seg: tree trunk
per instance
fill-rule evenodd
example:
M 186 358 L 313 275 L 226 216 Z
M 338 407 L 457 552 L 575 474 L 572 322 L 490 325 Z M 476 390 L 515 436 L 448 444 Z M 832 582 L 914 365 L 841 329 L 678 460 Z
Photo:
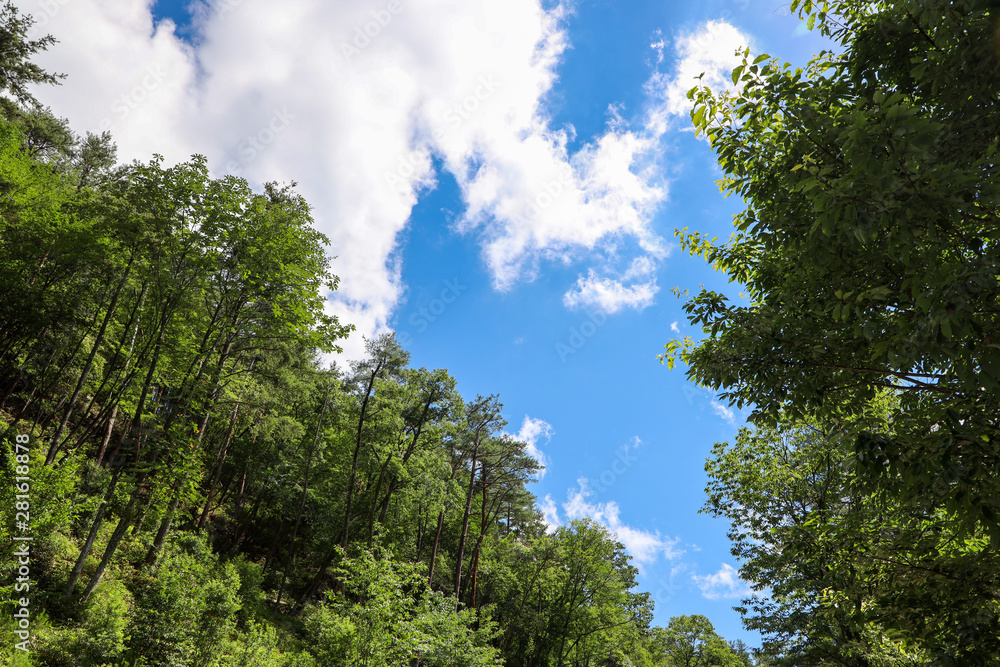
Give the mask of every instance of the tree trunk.
M 362 443 L 363 428 L 368 406 L 376 378 L 383 365 L 384 360 L 380 358 L 371 374 L 361 408 L 356 433 L 356 438 L 347 490 L 342 545 L 345 549 L 348 545 L 354 489 L 360 451 Z
M 145 557 L 144 562 L 145 566 L 153 566 L 158 559 L 159 553 L 164 543 L 170 528 L 177 509 L 179 505 L 181 496 L 180 483 L 178 483 L 173 490 L 173 498 L 165 516 L 162 519 L 156 535 Z
M 437 395 L 436 389 L 432 388 L 426 399 L 421 416 L 414 431 L 413 437 L 406 451 L 403 455 L 401 460 L 404 467 L 414 452 L 419 438 L 426 421 L 431 406 Z M 386 493 L 379 508 L 378 515 L 378 523 L 383 524 L 387 514 L 392 494 L 401 486 L 395 477 L 386 483 Z M 391 454 L 386 463 L 386 468 L 391 460 Z M 380 488 L 381 482 L 381 476 L 380 480 L 378 488 Z M 371 543 L 371 536 L 369 539 L 369 547 Z
M 484 460 L 482 465 L 481 476 L 482 494 L 481 521 L 480 532 L 475 549 L 473 562 L 472 575 L 471 598 L 470 608 L 476 609 L 476 601 L 478 578 L 478 568 L 480 557 L 482 547 L 487 528 L 487 518 L 486 501 L 487 491 L 486 464 Z
M 134 257 L 134 250 L 133 255 L 130 259 L 123 276 L 115 290 L 110 303 L 107 308 L 106 313 L 74 390 L 71 396 L 64 416 L 52 438 L 44 465 L 50 465 L 54 459 L 63 433 L 69 421 L 80 394 L 92 367 L 94 359 L 103 342 L 107 327 L 114 314 L 121 291 L 126 284 Z
M 236 403 L 223 443 L 217 456 L 217 461 L 207 493 L 203 510 L 199 518 L 196 528 L 196 533 L 200 532 L 206 523 L 210 510 L 211 505 L 222 471 L 235 428 L 235 424 L 239 414 L 240 404 Z
M 332 382 L 326 391 L 322 408 L 320 412 L 314 437 L 307 456 L 306 466 L 303 485 L 303 489 L 290 543 L 290 552 L 282 571 L 282 575 L 275 603 L 275 608 L 279 608 L 289 567 L 294 566 L 297 533 L 300 525 L 307 494 L 313 454 L 321 433 L 323 420 L 327 408 Z
M 443 510 L 439 512 L 438 519 L 432 551 L 429 572 L 429 577 L 428 581 L 429 585 L 433 585 L 433 580 L 437 554 L 438 554 L 440 539 L 443 527 L 444 512 Z
M 115 553 L 132 520 L 134 511 L 145 477 L 145 473 L 140 476 L 127 506 L 116 528 L 111 537 L 103 555 L 102 559 L 81 596 L 80 600 L 81 604 L 86 602 L 101 579 L 107 567 Z
M 112 436 L 114 427 L 116 420 L 119 405 L 116 403 L 112 410 L 96 459 L 96 465 L 101 466 L 108 445 Z
M 63 595 L 71 596 L 81 575 L 86 560 L 89 555 L 96 537 L 102 525 L 107 508 L 114 496 L 114 492 L 121 474 L 122 470 L 118 469 L 114 473 L 103 500 L 96 512 L 87 538 L 75 563 Z
M 454 580 L 454 596 L 458 599 L 461 585 L 464 554 L 470 520 L 478 459 L 479 441 L 477 436 L 473 451 L 469 486 L 467 494 L 466 504 L 463 516 L 463 521 L 456 561 Z

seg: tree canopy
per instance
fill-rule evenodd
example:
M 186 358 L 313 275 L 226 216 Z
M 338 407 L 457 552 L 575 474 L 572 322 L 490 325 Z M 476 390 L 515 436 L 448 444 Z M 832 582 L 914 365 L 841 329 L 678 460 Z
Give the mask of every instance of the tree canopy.
M 723 243 L 687 229 L 677 232 L 686 251 L 703 257 L 741 286 L 745 302 L 705 288 L 687 300 L 685 310 L 705 337 L 669 343 L 661 361 L 687 361 L 687 376 L 751 411 L 756 430 L 747 431 L 710 461 L 710 511 L 734 521 L 735 552 L 744 560 L 744 575 L 773 591 L 773 601 L 757 607 L 748 621 L 788 647 L 807 634 L 811 659 L 840 664 L 879 664 L 876 650 L 845 648 L 899 641 L 939 664 L 987 664 L 997 659 L 996 546 L 1000 542 L 999 423 L 1000 415 L 1000 281 L 1000 199 L 996 155 L 1000 129 L 1000 66 L 996 4 L 985 0 L 942 2 L 836 0 L 829 2 L 792 2 L 792 10 L 840 47 L 819 54 L 803 68 L 746 51 L 732 75 L 735 91 L 718 93 L 702 85 L 691 91 L 695 129 L 709 140 L 723 173 L 722 191 L 742 197 L 747 207 L 735 217 L 736 232 Z

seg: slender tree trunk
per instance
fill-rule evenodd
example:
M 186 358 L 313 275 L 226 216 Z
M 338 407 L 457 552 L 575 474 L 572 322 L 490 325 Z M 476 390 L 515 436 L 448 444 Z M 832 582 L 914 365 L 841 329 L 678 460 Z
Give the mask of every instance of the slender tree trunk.
M 463 521 L 456 561 L 454 580 L 454 596 L 458 599 L 461 585 L 464 553 L 468 532 L 471 513 L 478 459 L 479 439 L 477 436 L 473 451 L 469 486 L 467 494 L 466 504 L 463 516 Z
M 345 549 L 348 545 L 354 489 L 356 479 L 359 455 L 361 450 L 364 424 L 368 406 L 376 379 L 385 361 L 380 358 L 373 369 L 368 383 L 365 396 L 362 402 L 356 433 L 356 437 L 351 469 L 349 477 L 345 507 L 345 512 L 342 545 Z
M 432 388 L 425 401 L 421 416 L 414 431 L 413 437 L 401 460 L 403 467 L 407 464 L 412 455 L 416 451 L 416 446 L 425 424 L 432 404 L 437 395 L 436 389 Z M 386 492 L 378 511 L 378 523 L 384 524 L 392 495 L 401 486 L 394 474 L 392 479 L 386 482 Z M 391 455 L 387 458 L 386 467 L 391 460 Z M 381 488 L 381 476 L 377 488 Z M 371 537 L 369 537 L 369 547 L 371 543 Z
M 415 559 L 419 563 L 423 544 L 424 530 L 424 515 L 422 506 L 418 505 L 417 516 L 417 535 Z
M 52 438 L 46 459 L 45 464 L 50 466 L 54 459 L 63 433 L 71 417 L 74 408 L 92 367 L 94 359 L 103 342 L 104 335 L 117 307 L 119 296 L 127 281 L 134 258 L 134 250 L 122 278 L 114 292 L 106 313 L 74 390 L 70 398 L 66 412 L 55 433 Z
M 146 474 L 142 474 L 137 482 L 127 506 L 116 528 L 111 537 L 100 562 L 95 572 L 81 596 L 80 603 L 85 603 L 101 579 L 108 565 L 113 557 L 133 518 L 134 512 L 141 490 Z
M 235 428 L 235 424 L 239 413 L 240 405 L 238 402 L 232 414 L 223 443 L 217 456 L 217 461 L 207 493 L 205 503 L 196 527 L 196 532 L 200 532 L 206 523 L 214 496 L 222 471 Z
M 119 406 L 117 402 L 113 408 L 106 427 L 96 459 L 96 465 L 101 466 L 109 443 L 112 436 Z
M 57 346 L 53 345 L 37 379 L 32 385 L 32 390 L 25 402 L 14 416 L 12 427 L 16 427 L 33 402 L 45 380 L 47 374 L 54 361 L 59 349 Z
M 486 464 L 484 460 L 482 466 L 481 475 L 482 495 L 481 518 L 480 532 L 475 549 L 473 561 L 472 574 L 471 599 L 470 607 L 476 609 L 476 601 L 478 578 L 478 568 L 480 557 L 482 547 L 487 528 L 487 514 L 486 505 L 487 489 Z
M 172 490 L 172 499 L 167 511 L 166 515 L 162 518 L 153 542 L 148 550 L 143 563 L 148 567 L 155 565 L 162 547 L 169 532 L 174 517 L 179 506 L 181 495 L 181 485 L 179 481 Z
M 267 573 L 271 566 L 272 561 L 277 553 L 278 547 L 284 535 L 286 527 L 286 523 L 282 522 L 279 527 L 278 533 L 266 557 L 263 569 L 263 573 Z
M 368 548 L 372 547 L 374 536 L 376 523 L 380 523 L 384 518 L 384 513 L 380 512 L 380 508 L 378 502 L 373 501 L 369 519 L 369 532 L 367 542 Z M 373 497 L 376 501 L 380 495 L 382 484 L 386 477 L 386 473 L 393 456 L 390 452 L 381 468 L 378 479 L 374 487 Z M 388 481 L 386 481 L 387 492 L 385 498 L 386 510 L 388 505 L 388 499 L 390 494 Z M 378 515 L 379 520 L 375 519 Z
M 322 408 L 320 412 L 314 437 L 308 453 L 304 478 L 303 489 L 290 543 L 290 552 L 282 571 L 281 581 L 275 603 L 275 608 L 279 608 L 289 567 L 294 566 L 296 551 L 296 543 L 297 533 L 300 526 L 306 500 L 311 469 L 311 461 L 322 430 L 322 425 L 328 403 L 332 382 L 327 388 Z
M 89 413 L 101 393 L 110 381 L 113 385 L 119 377 L 123 377 L 122 386 L 117 390 L 109 389 L 107 396 L 102 402 L 102 406 L 94 420 L 92 426 L 86 429 L 77 441 L 78 445 L 89 440 L 91 433 L 99 427 L 110 403 L 112 415 L 111 421 L 114 421 L 121 398 L 127 390 L 134 376 L 128 372 L 134 350 L 139 327 L 138 319 L 145 301 L 148 288 L 148 284 L 144 283 L 138 299 L 130 314 L 125 329 L 133 331 L 130 337 L 128 350 L 120 369 L 115 370 L 124 346 L 124 341 L 120 341 L 111 360 L 108 364 L 109 371 L 104 373 L 101 383 L 83 411 L 85 415 Z M 72 439 L 83 424 L 83 420 L 79 420 L 77 424 L 66 437 L 66 442 Z M 98 458 L 103 458 L 103 450 Z
M 438 553 L 444 518 L 444 512 L 442 509 L 439 513 L 431 557 L 428 581 L 429 585 L 433 585 L 433 580 L 436 563 L 436 558 Z
M 433 585 L 433 578 L 436 565 L 436 560 L 439 549 L 440 539 L 442 533 L 445 511 L 441 510 L 439 513 L 437 523 L 431 557 L 428 580 L 429 585 Z M 460 465 L 455 463 L 456 456 L 453 449 L 451 453 L 452 458 L 451 473 L 449 477 L 449 484 L 457 476 Z
M 233 538 L 232 544 L 228 548 L 227 553 L 230 553 L 239 547 L 242 543 L 247 532 L 255 519 L 265 493 L 261 492 L 254 501 L 249 513 L 244 517 L 241 515 L 237 517 L 238 525 L 237 531 Z
M 71 596 L 79 579 L 94 542 L 102 525 L 107 508 L 114 496 L 114 492 L 122 472 L 120 468 L 115 471 L 101 504 L 95 513 L 88 536 L 74 565 L 64 592 L 65 596 Z
M 306 600 L 313 596 L 318 589 L 337 553 L 337 549 L 340 541 L 336 540 L 333 547 L 327 551 L 323 559 L 317 572 L 298 601 L 295 608 L 298 612 L 305 604 Z

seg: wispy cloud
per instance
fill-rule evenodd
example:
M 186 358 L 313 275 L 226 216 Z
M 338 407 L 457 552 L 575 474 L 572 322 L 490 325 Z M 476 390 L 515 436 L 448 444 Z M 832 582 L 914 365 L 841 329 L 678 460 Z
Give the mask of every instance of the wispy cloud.
M 539 509 L 542 513 L 544 522 L 546 526 L 547 532 L 554 532 L 561 524 L 557 504 L 548 493 L 539 503 Z
M 527 454 L 533 457 L 542 467 L 538 473 L 538 479 L 543 478 L 551 460 L 540 450 L 540 442 L 544 439 L 545 444 L 549 441 L 554 433 L 553 427 L 547 422 L 541 419 L 533 418 L 526 415 L 518 432 L 513 436 L 517 439 L 527 444 L 526 450 Z
M 605 527 L 616 536 L 639 566 L 653 564 L 662 556 L 668 560 L 676 559 L 684 552 L 675 547 L 681 539 L 661 536 L 659 532 L 651 532 L 625 524 L 621 519 L 619 506 L 615 501 L 601 502 L 591 499 L 594 494 L 586 478 L 577 479 L 578 487 L 569 491 L 567 501 L 561 506 L 569 520 L 589 518 Z
M 735 420 L 736 416 L 733 409 L 715 400 L 711 400 L 711 407 L 716 414 L 730 425 L 735 425 Z
M 678 60 L 671 75 L 665 79 L 664 99 L 666 112 L 673 115 L 687 115 L 693 103 L 687 97 L 687 92 L 698 83 L 698 77 L 702 75 L 701 82 L 716 90 L 733 89 L 731 71 L 742 62 L 736 51 L 750 46 L 750 37 L 724 20 L 712 20 L 702 25 L 699 29 L 678 37 L 675 44 Z
M 593 269 L 589 270 L 586 278 L 581 276 L 570 290 L 564 294 L 563 301 L 568 308 L 593 308 L 609 314 L 617 312 L 623 308 L 632 308 L 640 311 L 652 304 L 659 288 L 656 282 L 654 258 L 648 256 L 635 258 L 627 270 L 618 277 L 601 277 Z
M 741 598 L 751 594 L 753 590 L 746 582 L 739 578 L 737 570 L 731 565 L 723 563 L 717 572 L 707 575 L 692 575 L 692 579 L 701 591 L 704 597 L 711 600 Z

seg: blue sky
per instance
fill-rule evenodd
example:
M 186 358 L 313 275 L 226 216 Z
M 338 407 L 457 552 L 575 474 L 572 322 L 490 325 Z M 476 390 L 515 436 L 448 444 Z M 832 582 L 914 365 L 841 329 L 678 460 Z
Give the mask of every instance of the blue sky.
M 715 442 L 733 437 L 743 417 L 655 360 L 669 338 L 694 334 L 670 288 L 696 290 L 701 284 L 737 295 L 738 289 L 674 247 L 673 229 L 684 226 L 725 237 L 741 202 L 722 198 L 714 182 L 720 176 L 707 144 L 691 133 L 683 94 L 701 70 L 715 87 L 724 87 L 739 45 L 801 64 L 825 46 L 776 0 L 713 0 L 706 2 L 579 0 L 573 4 L 519 0 L 431 0 L 295 1 L 213 0 L 189 10 L 186 2 L 143 3 L 120 0 L 19 0 L 18 5 L 61 41 L 40 62 L 70 76 L 62 87 L 38 94 L 79 131 L 112 129 L 124 159 L 146 159 L 157 151 L 173 162 L 201 152 L 217 174 L 236 173 L 255 183 L 295 180 L 313 207 L 317 226 L 330 237 L 342 286 L 332 310 L 359 327 L 344 356 L 360 354 L 360 336 L 395 329 L 419 366 L 449 369 L 464 395 L 500 393 L 511 432 L 530 440 L 547 465 L 534 490 L 552 523 L 589 515 L 618 533 L 641 567 L 640 582 L 656 599 L 656 623 L 681 614 L 706 614 L 724 637 L 759 644 L 731 609 L 746 586 L 735 575 L 724 523 L 697 513 L 704 501 L 704 459 Z

